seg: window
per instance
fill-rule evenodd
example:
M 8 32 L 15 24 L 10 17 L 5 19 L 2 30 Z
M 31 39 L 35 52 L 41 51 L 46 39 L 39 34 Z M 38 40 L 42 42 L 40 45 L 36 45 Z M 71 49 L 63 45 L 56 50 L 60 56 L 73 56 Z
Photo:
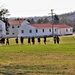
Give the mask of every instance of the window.
M 13 33 L 12 33 L 13 35 L 15 34 Z
M 42 31 L 44 32 L 44 28 Z
M 36 28 L 36 33 L 38 33 L 38 30 Z
M 21 33 L 24 33 L 24 30 L 21 30 Z
M 6 33 L 6 35 L 9 35 L 9 33 Z
M 66 32 L 68 32 L 68 29 L 66 29 Z
M 32 33 L 32 30 L 29 30 L 29 33 Z
M 20 27 L 19 25 L 18 28 Z
M 14 26 L 11 27 L 14 28 Z
M 49 32 L 51 32 L 51 29 L 49 29 Z
M 55 31 L 56 33 L 56 28 Z
M 0 30 L 1 33 L 3 31 L 1 30 Z

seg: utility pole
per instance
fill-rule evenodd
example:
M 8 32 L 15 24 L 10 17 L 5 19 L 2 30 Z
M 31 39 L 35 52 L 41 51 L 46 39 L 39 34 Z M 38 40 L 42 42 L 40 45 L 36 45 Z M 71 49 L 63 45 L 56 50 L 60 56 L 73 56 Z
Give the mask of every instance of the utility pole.
M 53 9 L 51 9 L 51 13 L 52 19 L 52 35 L 54 38 L 54 31 L 53 20 L 54 20 L 53 17 L 54 12 L 53 14 Z

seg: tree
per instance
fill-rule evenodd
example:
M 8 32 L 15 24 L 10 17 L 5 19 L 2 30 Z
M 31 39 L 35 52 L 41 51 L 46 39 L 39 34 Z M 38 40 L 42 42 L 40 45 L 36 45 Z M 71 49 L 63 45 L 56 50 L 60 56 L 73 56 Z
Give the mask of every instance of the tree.
M 42 21 L 45 23 L 49 23 L 49 19 L 48 21 L 47 17 Z
M 63 17 L 62 17 L 60 21 L 61 24 L 67 24 L 67 18 Z
M 41 19 L 43 18 L 39 19 L 38 18 L 37 23 L 41 24 L 39 23 L 43 23 L 43 19 Z
M 8 29 L 9 25 L 8 20 L 5 16 L 10 15 L 7 13 L 9 13 L 8 9 L 4 8 L 0 9 L 0 20 L 1 20 L 5 23 L 6 31 L 8 31 Z
M 36 23 L 35 22 L 33 18 L 32 18 L 30 22 L 32 24 Z
M 27 19 L 28 22 L 31 23 L 30 19 Z
M 40 25 L 41 21 L 40 18 L 39 20 L 38 18 L 37 23 L 39 23 Z
M 6 19 L 3 19 L 4 24 L 5 22 L 6 31 L 8 31 L 8 27 L 11 25 L 8 23 L 8 18 L 4 18 Z
M 54 24 L 58 24 L 59 23 L 59 19 L 57 15 L 55 15 L 53 16 Z
M 7 15 L 9 13 L 8 9 L 1 9 L 0 12 L 0 18 L 4 18 L 6 14 Z

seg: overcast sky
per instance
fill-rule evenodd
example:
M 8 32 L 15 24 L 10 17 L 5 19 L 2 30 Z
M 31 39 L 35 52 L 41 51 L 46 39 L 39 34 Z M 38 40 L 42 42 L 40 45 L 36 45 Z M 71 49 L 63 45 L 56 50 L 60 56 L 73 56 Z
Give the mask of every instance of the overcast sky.
M 29 17 L 33 16 L 31 17 L 36 16 L 48 16 L 49 14 L 48 13 L 52 12 L 49 10 L 54 9 L 54 11 L 53 12 L 57 14 L 68 13 L 66 12 L 71 12 L 75 11 L 75 0 L 0 0 L 0 5 L 3 5 L 3 7 L 7 8 L 9 11 L 11 15 L 9 16 L 12 17 Z

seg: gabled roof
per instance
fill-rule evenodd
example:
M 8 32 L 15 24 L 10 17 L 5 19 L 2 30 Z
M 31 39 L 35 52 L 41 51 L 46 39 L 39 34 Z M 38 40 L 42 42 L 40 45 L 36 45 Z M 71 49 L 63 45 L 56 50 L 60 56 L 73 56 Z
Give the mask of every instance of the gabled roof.
M 54 27 L 61 28 L 74 28 L 70 26 L 65 24 L 56 24 L 58 25 L 54 25 Z
M 29 24 L 32 26 L 36 28 L 52 28 L 52 24 L 48 23 L 44 24 Z M 11 25 L 20 25 L 26 20 L 10 20 L 7 22 Z M 53 25 L 53 27 L 60 28 L 74 28 L 65 24 L 55 24 L 57 25 Z
M 48 24 L 29 24 L 32 26 L 36 28 L 52 28 L 52 24 L 46 23 Z
M 32 26 L 36 28 L 52 28 L 52 24 L 46 23 L 48 24 L 29 24 Z M 72 27 L 65 24 L 55 24 L 57 25 L 53 25 L 53 27 L 60 28 L 72 28 Z
M 8 23 L 11 25 L 21 25 L 22 22 L 26 20 L 8 20 Z

